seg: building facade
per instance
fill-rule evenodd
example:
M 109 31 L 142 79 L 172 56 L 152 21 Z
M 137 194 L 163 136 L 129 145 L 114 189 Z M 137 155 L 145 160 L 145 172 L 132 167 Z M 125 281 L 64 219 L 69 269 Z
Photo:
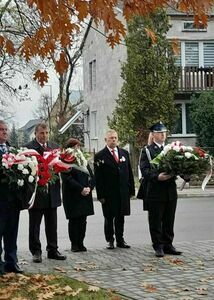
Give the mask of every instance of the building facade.
M 182 14 L 169 9 L 168 14 L 172 26 L 168 33 L 168 38 L 178 40 L 178 44 L 180 48 L 180 53 L 177 57 L 177 64 L 180 69 L 179 88 L 175 96 L 175 101 L 180 114 L 180 117 L 170 139 L 178 139 L 193 146 L 197 137 L 193 131 L 191 121 L 189 116 L 190 106 L 190 98 L 193 93 L 199 93 L 204 90 L 214 90 L 214 79 L 213 75 L 214 67 L 214 19 L 211 15 L 207 28 L 200 26 L 200 28 L 196 28 L 193 21 L 193 17 Z M 113 50 L 109 47 L 103 34 L 102 27 L 97 30 L 92 28 L 86 41 L 83 54 L 84 93 L 84 102 L 88 109 L 85 115 L 85 132 L 88 132 L 85 136 L 85 145 L 87 150 L 95 152 L 101 149 L 104 145 L 104 136 L 108 126 L 108 117 L 112 117 L 111 116 L 116 104 L 116 100 L 121 89 L 123 82 L 120 76 L 121 72 L 121 64 L 126 61 L 127 53 L 125 43 L 118 44 Z M 121 11 L 118 8 L 118 16 L 122 19 Z

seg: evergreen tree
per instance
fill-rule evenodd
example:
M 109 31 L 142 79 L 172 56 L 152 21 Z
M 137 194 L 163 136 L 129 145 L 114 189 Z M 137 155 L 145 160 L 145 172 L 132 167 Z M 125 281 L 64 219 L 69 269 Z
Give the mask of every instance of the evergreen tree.
M 214 154 L 214 120 L 214 92 L 202 92 L 199 97 L 193 96 L 191 99 L 191 120 L 193 121 L 193 125 L 195 132 L 197 135 L 197 145 L 203 147 L 208 147 L 211 153 Z
M 14 122 L 12 128 L 10 135 L 10 140 L 11 146 L 16 147 L 18 147 L 18 136 L 15 126 Z
M 174 91 L 176 90 L 178 82 L 178 70 L 175 64 L 175 59 L 172 48 L 171 42 L 166 39 L 166 34 L 170 27 L 168 22 L 168 18 L 165 11 L 160 10 L 148 17 L 135 16 L 128 24 L 128 33 L 126 38 L 127 54 L 127 62 L 123 64 L 121 77 L 125 80 L 119 95 L 112 119 L 109 121 L 109 125 L 118 131 L 120 139 L 123 143 L 135 143 L 137 139 L 141 144 L 144 136 L 144 143 L 147 135 L 147 129 L 153 124 L 161 120 L 171 129 L 174 124 L 177 113 L 174 101 Z M 156 38 L 156 43 L 152 42 L 152 38 Z

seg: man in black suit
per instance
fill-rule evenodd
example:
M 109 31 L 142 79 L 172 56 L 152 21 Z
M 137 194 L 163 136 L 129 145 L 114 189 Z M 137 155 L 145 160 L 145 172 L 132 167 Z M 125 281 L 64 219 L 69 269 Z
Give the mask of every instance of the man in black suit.
M 18 196 L 20 191 L 16 190 L 10 190 L 8 182 L 6 177 L 1 170 L 0 175 L 0 275 L 2 275 L 6 272 L 22 273 L 23 272 L 20 268 L 17 263 L 17 239 L 20 209 L 22 209 L 22 204 L 21 200 Z M 9 149 L 9 145 L 7 141 L 8 137 L 8 129 L 7 125 L 4 121 L 0 120 L 0 156 L 8 152 Z M 4 243 L 4 263 L 1 257 L 3 252 L 2 243 L 2 239 Z
M 146 205 L 145 205 L 148 210 L 149 228 L 154 250 L 157 257 L 162 257 L 166 254 L 179 255 L 182 253 L 176 250 L 172 244 L 174 236 L 174 224 L 177 201 L 177 190 L 175 181 L 176 177 L 159 171 L 150 165 L 150 159 L 154 158 L 162 151 L 166 138 L 167 129 L 162 122 L 159 122 L 150 127 L 152 141 L 150 145 L 143 149 L 140 161 L 140 167 L 143 178 L 146 180 L 147 184 L 146 199 Z
M 130 215 L 130 197 L 135 194 L 134 180 L 128 152 L 124 149 L 118 147 L 118 136 L 116 130 L 109 130 L 106 134 L 105 140 L 106 144 L 106 147 L 97 153 L 94 159 L 95 175 L 97 195 L 98 199 L 102 204 L 103 214 L 105 219 L 104 224 L 104 231 L 106 240 L 108 243 L 107 249 L 114 249 L 114 234 L 116 238 L 117 247 L 124 248 L 130 248 L 130 246 L 126 244 L 123 237 L 124 227 L 124 215 Z
M 42 218 L 44 215 L 45 226 L 45 230 L 47 241 L 47 245 L 46 249 L 48 253 L 47 256 L 49 259 L 64 260 L 67 258 L 58 251 L 57 240 L 57 207 L 61 205 L 60 186 L 60 181 L 59 179 L 53 184 L 48 184 L 47 191 L 37 190 L 35 201 L 33 207 L 29 211 L 29 248 L 33 256 L 33 262 L 42 262 L 42 256 L 41 243 L 39 238 L 40 234 L 40 227 Z M 46 123 L 39 123 L 35 128 L 35 139 L 26 145 L 27 148 L 36 150 L 39 154 L 43 155 L 43 152 L 53 149 L 59 148 L 58 145 L 52 142 L 48 141 L 49 135 L 49 129 Z

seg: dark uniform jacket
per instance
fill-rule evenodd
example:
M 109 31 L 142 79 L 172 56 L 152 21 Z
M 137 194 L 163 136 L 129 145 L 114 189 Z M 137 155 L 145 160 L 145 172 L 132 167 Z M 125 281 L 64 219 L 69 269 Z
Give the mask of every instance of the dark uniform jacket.
M 132 171 L 130 163 L 129 155 L 127 151 L 118 147 L 119 162 L 117 163 L 107 147 L 106 147 L 95 155 L 94 161 L 95 175 L 97 195 L 98 199 L 105 199 L 105 203 L 102 205 L 104 217 L 119 215 L 130 215 L 130 197 L 135 194 L 134 180 Z
M 177 199 L 177 192 L 175 180 L 175 177 L 171 178 L 168 180 L 164 181 L 160 181 L 158 180 L 158 176 L 161 172 L 156 168 L 151 166 L 150 162 L 149 162 L 145 149 L 143 149 L 140 161 L 140 168 L 142 175 L 142 176 L 146 182 L 147 188 L 146 199 L 144 199 L 148 204 L 155 201 L 162 201 L 160 202 L 169 201 L 167 200 L 172 201 Z M 151 145 L 147 146 L 148 150 L 150 151 L 151 159 L 155 158 L 161 151 L 159 147 L 154 143 Z
M 38 189 L 37 190 L 35 201 L 33 207 L 30 209 L 37 208 L 41 208 L 39 209 L 48 208 L 53 208 L 57 207 L 61 205 L 60 186 L 60 181 L 59 179 L 53 184 L 49 184 L 48 187 L 48 192 L 45 192 Z M 45 150 L 34 138 L 34 140 L 28 143 L 25 147 L 36 150 L 39 154 L 43 155 L 43 152 L 46 151 L 59 148 L 59 146 L 55 143 L 47 141 L 47 148 L 49 149 Z
M 91 187 L 91 191 L 94 187 L 94 177 L 92 172 L 89 166 L 88 167 L 89 174 L 74 168 L 71 169 L 67 172 L 61 172 L 62 180 L 62 196 L 65 213 L 67 219 L 83 216 L 93 215 L 94 213 L 92 196 L 92 192 L 87 196 L 83 196 L 81 193 L 84 187 Z

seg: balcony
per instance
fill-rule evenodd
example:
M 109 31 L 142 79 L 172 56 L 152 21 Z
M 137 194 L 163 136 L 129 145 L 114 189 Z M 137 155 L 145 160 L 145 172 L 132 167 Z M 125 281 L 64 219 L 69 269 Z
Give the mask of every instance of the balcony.
M 185 68 L 180 68 L 180 72 L 179 83 L 178 92 L 190 92 L 213 91 L 214 89 L 214 67 L 207 68 L 191 67 L 183 67 Z

